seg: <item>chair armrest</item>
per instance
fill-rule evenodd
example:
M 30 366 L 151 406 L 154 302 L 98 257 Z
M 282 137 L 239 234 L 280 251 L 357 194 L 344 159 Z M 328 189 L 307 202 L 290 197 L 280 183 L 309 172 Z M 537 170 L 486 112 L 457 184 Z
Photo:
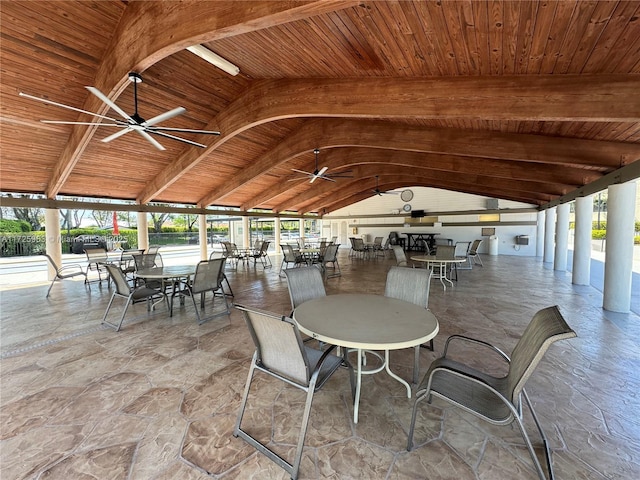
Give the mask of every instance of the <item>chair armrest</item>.
M 57 273 L 62 273 L 69 272 L 72 270 L 76 270 L 76 271 L 84 273 L 84 268 L 79 264 L 69 264 L 63 266 L 57 270 Z
M 461 335 L 452 335 L 446 340 L 444 350 L 443 357 L 446 357 L 447 352 L 449 344 L 452 340 L 459 340 L 463 341 L 477 345 L 486 347 L 492 350 L 500 355 L 506 362 L 510 363 L 510 357 L 500 349 L 487 342 L 482 341 L 474 338 Z

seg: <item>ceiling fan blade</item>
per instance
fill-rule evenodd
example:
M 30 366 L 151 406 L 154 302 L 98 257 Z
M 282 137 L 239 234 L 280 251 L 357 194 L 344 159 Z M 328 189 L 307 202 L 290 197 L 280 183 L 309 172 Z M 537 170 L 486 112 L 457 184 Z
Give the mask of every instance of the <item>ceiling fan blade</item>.
M 67 105 L 49 100 L 43 98 L 37 97 L 21 92 L 19 92 L 19 95 L 24 97 L 42 102 L 48 104 L 64 108 L 82 113 L 89 115 L 114 121 L 117 122 L 120 120 L 111 117 L 88 111 Z
M 299 173 L 309 176 L 313 176 L 314 175 L 313 173 L 300 170 L 292 168 L 291 170 L 296 172 Z
M 159 150 L 167 150 L 163 146 L 148 133 L 145 131 L 141 129 L 136 129 L 134 130 L 146 139 Z
M 86 86 L 87 89 L 101 100 L 107 105 L 122 116 L 124 118 L 131 122 L 135 123 L 131 116 L 130 116 L 119 107 L 98 89 L 94 87 L 90 86 Z
M 207 145 L 206 145 L 193 141 L 180 137 L 179 137 L 162 132 L 154 130 L 146 130 L 145 128 L 145 133 L 149 133 L 171 139 L 175 140 L 195 146 L 202 148 L 207 148 Z
M 338 182 L 332 178 L 331 178 L 327 176 L 321 175 L 323 176 L 318 176 L 315 178 L 319 178 L 324 180 L 329 181 L 336 183 Z
M 147 127 L 147 131 L 159 131 L 178 132 L 187 133 L 204 134 L 219 135 L 222 133 L 218 131 L 201 130 L 195 129 L 176 128 L 168 127 L 158 127 L 154 126 L 152 127 Z
M 324 174 L 328 169 L 328 166 L 327 168 L 326 166 L 321 169 L 320 170 L 316 175 L 319 176 L 323 176 Z
M 64 124 L 75 125 L 98 126 L 122 127 L 126 127 L 126 124 L 118 123 L 111 124 L 109 123 L 82 122 L 64 121 L 44 120 L 40 120 L 40 122 L 50 124 Z
M 125 128 L 122 129 L 122 130 L 100 140 L 104 143 L 108 143 L 117 138 L 133 130 L 133 128 L 129 127 Z
M 148 127 L 172 118 L 186 112 L 186 109 L 183 107 L 178 107 L 171 110 L 150 119 L 142 123 L 143 126 Z

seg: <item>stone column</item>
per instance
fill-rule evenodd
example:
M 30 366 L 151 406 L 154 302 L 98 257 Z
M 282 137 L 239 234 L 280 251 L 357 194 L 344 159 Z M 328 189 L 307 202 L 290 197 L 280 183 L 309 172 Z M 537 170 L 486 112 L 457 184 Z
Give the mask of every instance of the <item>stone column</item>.
M 609 186 L 608 191 L 607 212 L 607 233 L 605 259 L 603 302 L 604 309 L 615 312 L 629 313 L 631 304 L 631 295 L 633 252 L 634 224 L 635 216 L 636 184 L 635 180 L 622 184 Z
M 545 227 L 544 248 L 544 252 L 543 263 L 552 263 L 554 259 L 555 230 L 556 212 L 556 207 L 552 207 L 545 211 Z
M 148 250 L 149 246 L 148 222 L 147 213 L 145 212 L 137 212 L 137 228 L 138 244 L 138 248 L 141 249 Z
M 45 248 L 46 252 L 60 268 L 62 265 L 62 252 L 60 232 L 60 215 L 58 209 L 45 209 Z M 47 262 L 48 274 L 47 278 L 51 281 L 55 277 L 56 273 L 48 260 Z
M 559 271 L 567 271 L 568 245 L 569 221 L 570 203 L 564 203 L 557 206 L 556 234 L 556 239 L 554 259 L 554 270 Z
M 536 243 L 536 257 L 543 257 L 544 251 L 544 246 L 545 224 L 545 219 L 546 215 L 544 210 L 537 212 L 537 220 Z
M 587 196 L 585 197 L 578 197 L 575 202 L 575 230 L 574 247 L 572 272 L 572 283 L 578 285 L 590 285 L 591 242 L 592 232 L 593 200 L 593 196 Z

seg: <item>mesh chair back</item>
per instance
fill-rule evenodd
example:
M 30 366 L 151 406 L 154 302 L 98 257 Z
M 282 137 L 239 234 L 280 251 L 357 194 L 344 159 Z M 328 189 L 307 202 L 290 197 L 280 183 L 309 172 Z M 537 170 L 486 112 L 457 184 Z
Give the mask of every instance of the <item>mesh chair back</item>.
M 290 263 L 295 263 L 297 259 L 293 249 L 290 245 L 281 245 L 282 250 L 284 255 L 284 258 L 285 262 Z
M 451 259 L 455 259 L 455 253 L 456 247 L 451 245 L 438 245 L 436 253 L 436 258 L 444 260 Z
M 395 266 L 390 269 L 387 275 L 384 296 L 398 299 L 409 302 L 428 309 L 428 304 L 431 279 L 431 269 L 404 268 Z
M 60 269 L 60 267 L 58 266 L 50 255 L 46 253 L 43 253 L 43 254 L 48 260 L 51 265 L 57 274 Z
M 262 241 L 259 253 L 262 256 L 267 254 L 270 243 L 269 241 Z
M 474 240 L 470 248 L 469 249 L 469 254 L 472 255 L 476 255 L 480 245 L 482 241 L 482 239 L 478 239 Z
M 292 309 L 294 309 L 303 302 L 316 298 L 326 296 L 326 292 L 320 270 L 315 267 L 302 267 L 300 268 L 290 269 L 284 270 L 287 280 L 290 296 Z
M 334 262 L 336 261 L 336 257 L 339 246 L 340 245 L 329 245 L 325 250 L 324 254 L 323 259 L 325 263 L 330 262 L 328 263 Z
M 393 251 L 396 258 L 397 265 L 400 266 L 406 266 L 407 264 L 407 259 L 403 249 L 400 245 L 391 245 L 391 247 Z
M 289 319 L 285 317 L 278 317 L 264 312 L 243 310 L 247 325 L 256 347 L 257 363 L 269 370 L 302 385 L 308 386 L 310 378 L 309 362 L 306 356 L 302 340 L 295 324 Z
M 136 267 L 136 270 L 146 269 L 155 267 L 156 257 L 156 253 L 152 253 L 154 254 L 149 254 L 133 255 Z
M 115 285 L 117 294 L 124 296 L 129 296 L 131 292 L 131 288 L 127 281 L 125 276 L 121 269 L 116 266 L 112 264 L 105 264 L 106 268 L 110 275 Z
M 220 288 L 223 277 L 222 272 L 223 272 L 226 259 L 223 257 L 210 260 L 202 261 L 198 263 L 194 277 L 191 289 L 194 294 L 215 290 Z
M 570 328 L 562 316 L 557 306 L 552 306 L 541 310 L 536 313 L 512 352 L 510 365 L 507 380 L 512 402 L 517 405 L 517 400 L 525 384 L 550 345 L 556 341 L 569 338 L 575 337 L 576 333 Z

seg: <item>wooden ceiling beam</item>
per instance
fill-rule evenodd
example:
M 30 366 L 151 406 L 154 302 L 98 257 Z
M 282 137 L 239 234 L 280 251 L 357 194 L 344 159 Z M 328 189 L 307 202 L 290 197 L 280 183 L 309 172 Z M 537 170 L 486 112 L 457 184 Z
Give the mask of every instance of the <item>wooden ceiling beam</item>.
M 541 193 L 555 198 L 576 189 L 576 185 L 566 185 L 514 178 L 502 178 L 486 175 L 487 170 L 482 174 L 455 174 L 431 169 L 427 167 L 404 167 L 400 169 L 395 165 L 379 164 L 374 165 L 359 166 L 354 169 L 354 176 L 357 180 L 338 179 L 339 186 L 335 183 L 317 180 L 314 184 L 309 184 L 307 191 L 289 198 L 273 208 L 276 212 L 288 210 L 299 211 L 308 203 L 312 202 L 319 197 L 330 194 L 338 198 L 343 196 L 347 197 L 360 192 L 372 192 L 370 188 L 364 185 L 365 180 L 379 176 L 381 182 L 388 182 L 387 177 L 400 175 L 436 185 L 453 180 L 464 179 L 462 183 L 475 184 L 491 188 L 498 192 L 504 189 L 528 193 Z
M 315 148 L 325 148 L 348 146 L 364 146 L 388 149 L 437 153 L 508 160 L 516 160 L 575 166 L 587 166 L 608 171 L 640 157 L 640 146 L 619 142 L 602 142 L 589 140 L 483 131 L 417 127 L 397 123 L 346 118 L 348 119 L 320 119 L 307 122 L 291 135 L 280 142 L 270 151 L 258 158 L 228 182 L 212 191 L 197 203 L 202 206 L 215 203 L 273 168 Z
M 334 148 L 323 150 L 322 166 L 329 166 L 329 173 L 338 168 L 336 172 L 354 168 L 354 175 L 358 176 L 358 172 L 362 172 L 361 176 L 370 176 L 381 172 L 388 173 L 387 168 L 395 169 L 396 173 L 412 167 L 435 170 L 455 175 L 482 175 L 491 171 L 491 175 L 509 181 L 519 179 L 576 188 L 601 178 L 603 174 L 598 171 L 529 162 L 517 162 L 480 158 L 401 151 L 393 151 L 371 148 Z M 283 181 L 277 185 L 264 190 L 240 207 L 244 210 L 258 208 L 284 193 L 292 187 L 291 182 Z M 416 178 L 421 178 L 419 172 L 424 170 L 416 170 Z M 359 165 L 364 166 L 361 170 L 356 169 Z M 404 186 L 413 185 L 409 183 Z M 300 183 L 305 183 L 302 179 Z
M 248 1 L 244 2 L 226 1 L 205 2 L 189 0 L 181 2 L 129 2 L 94 77 L 94 85 L 112 100 L 116 100 L 128 84 L 128 72 L 135 71 L 140 73 L 164 58 L 189 46 L 241 34 L 354 6 L 359 2 L 351 0 L 311 0 L 303 2 L 279 1 Z M 52 173 L 46 192 L 48 198 L 54 198 L 63 186 L 95 132 L 96 128 L 78 125 L 73 128 L 69 139 Z M 92 94 L 88 94 L 81 109 L 105 115 L 109 108 Z M 81 113 L 77 120 L 86 121 L 90 118 Z

